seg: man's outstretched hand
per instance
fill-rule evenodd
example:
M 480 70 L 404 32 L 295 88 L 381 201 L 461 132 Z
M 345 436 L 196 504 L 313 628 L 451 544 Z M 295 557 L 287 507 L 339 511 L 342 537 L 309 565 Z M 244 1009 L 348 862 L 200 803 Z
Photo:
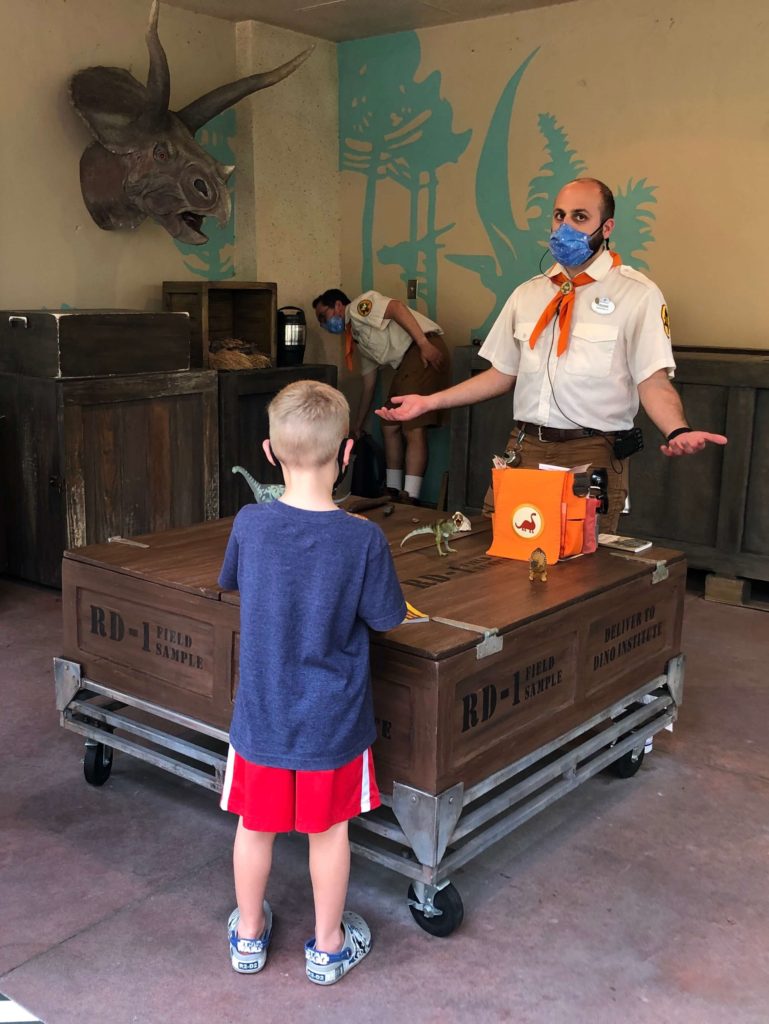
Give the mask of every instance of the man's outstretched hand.
M 659 447 L 661 452 L 668 457 L 694 454 L 704 449 L 708 443 L 723 445 L 727 444 L 727 437 L 723 435 L 693 430 L 682 433 Z
M 415 395 L 406 395 L 390 398 L 390 404 L 374 411 L 376 415 L 385 420 L 392 422 L 408 421 L 422 415 L 430 410 L 427 396 Z

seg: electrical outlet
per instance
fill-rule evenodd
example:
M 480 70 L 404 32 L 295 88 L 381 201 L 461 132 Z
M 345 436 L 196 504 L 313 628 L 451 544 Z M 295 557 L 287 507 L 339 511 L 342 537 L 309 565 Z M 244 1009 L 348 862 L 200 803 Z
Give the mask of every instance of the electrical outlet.
M 407 279 L 407 300 L 415 300 L 417 297 L 417 279 Z

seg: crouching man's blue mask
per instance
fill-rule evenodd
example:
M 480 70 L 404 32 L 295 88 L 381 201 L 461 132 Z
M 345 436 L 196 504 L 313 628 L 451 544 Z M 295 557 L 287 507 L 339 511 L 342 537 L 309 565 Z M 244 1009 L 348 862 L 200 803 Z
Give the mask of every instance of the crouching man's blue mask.
M 324 329 L 333 334 L 340 334 L 344 333 L 345 324 L 343 315 L 336 314 L 325 319 L 324 323 L 321 325 Z

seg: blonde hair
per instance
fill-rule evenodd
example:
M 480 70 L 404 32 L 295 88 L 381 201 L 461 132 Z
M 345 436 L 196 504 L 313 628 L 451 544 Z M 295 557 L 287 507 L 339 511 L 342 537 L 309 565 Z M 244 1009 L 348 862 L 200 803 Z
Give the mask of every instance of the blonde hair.
M 349 430 L 349 405 L 343 394 L 329 385 L 317 381 L 306 380 L 294 382 L 285 387 L 273 398 L 268 407 L 270 441 L 275 457 L 284 464 L 305 467 L 321 467 L 336 457 L 339 447 Z

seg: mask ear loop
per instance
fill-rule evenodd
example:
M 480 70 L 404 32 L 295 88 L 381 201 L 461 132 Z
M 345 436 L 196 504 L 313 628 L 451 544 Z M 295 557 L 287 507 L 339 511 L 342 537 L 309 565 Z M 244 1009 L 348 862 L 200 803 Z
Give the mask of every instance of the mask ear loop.
M 348 443 L 352 438 L 347 436 L 342 439 L 339 447 L 337 455 L 338 473 L 333 485 L 332 493 L 338 488 L 344 478 L 347 468 L 344 464 L 344 460 L 345 450 Z

